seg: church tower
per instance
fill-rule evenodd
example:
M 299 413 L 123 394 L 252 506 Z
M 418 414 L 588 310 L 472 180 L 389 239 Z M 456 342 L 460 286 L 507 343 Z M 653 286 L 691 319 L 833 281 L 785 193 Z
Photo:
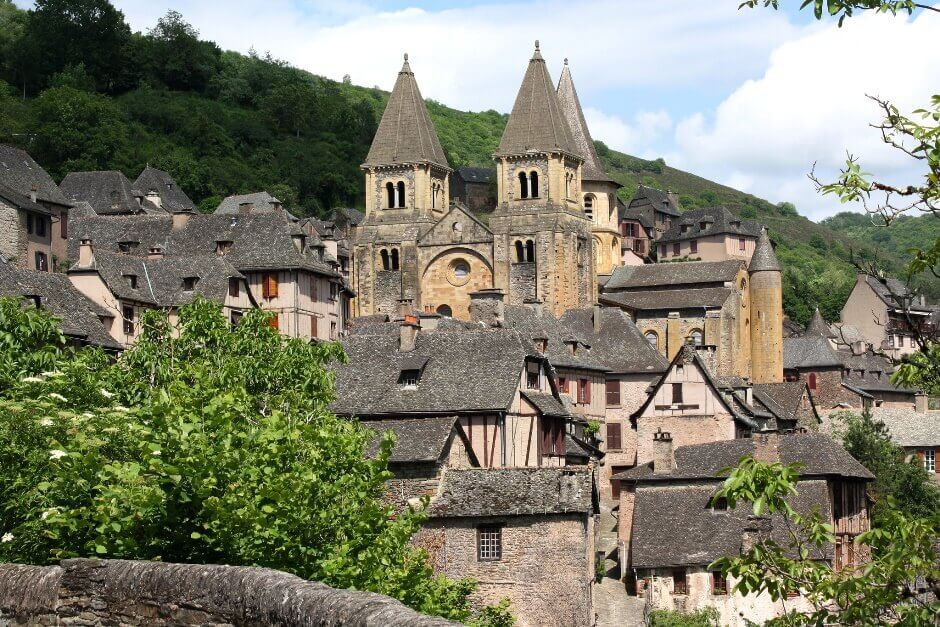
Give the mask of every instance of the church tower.
M 590 305 L 595 301 L 596 277 L 593 260 L 591 222 L 585 215 L 582 203 L 582 166 L 584 162 L 565 117 L 537 41 L 535 51 L 530 61 L 496 153 L 498 204 L 489 222 L 494 237 L 493 252 L 495 287 L 502 289 L 512 305 L 539 299 L 558 316 L 568 309 Z
M 782 272 L 766 230 L 763 228 L 748 266 L 750 302 L 751 370 L 751 382 L 756 383 L 775 383 L 783 381 L 783 336 Z
M 575 147 L 584 160 L 582 168 L 582 195 L 581 200 L 585 214 L 592 222 L 594 264 L 597 274 L 610 274 L 620 263 L 621 257 L 619 223 L 617 203 L 617 191 L 621 186 L 607 174 L 597 154 L 572 78 L 567 58 L 558 83 L 557 94 L 564 116 L 570 128 Z
M 388 314 L 396 313 L 399 299 L 417 301 L 419 285 L 417 254 L 417 239 L 446 213 L 449 203 L 449 177 L 451 170 L 406 56 L 365 161 L 361 166 L 365 174 L 366 216 L 357 233 L 354 251 L 354 288 L 357 292 L 355 315 Z

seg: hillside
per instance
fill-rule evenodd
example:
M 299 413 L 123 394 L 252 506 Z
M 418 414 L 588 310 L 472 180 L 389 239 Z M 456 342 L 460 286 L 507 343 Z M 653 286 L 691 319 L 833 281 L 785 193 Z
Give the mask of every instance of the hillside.
M 178 14 L 169 13 L 147 34 L 131 33 L 120 13 L 112 8 L 107 37 L 100 32 L 101 23 L 64 23 L 53 16 L 19 10 L 8 0 L 0 0 L 0 78 L 17 89 L 0 82 L 0 142 L 17 144 L 27 149 L 58 181 L 70 170 L 119 169 L 133 179 L 147 163 L 169 171 L 203 210 L 212 210 L 225 195 L 266 189 L 282 199 L 295 214 L 324 216 L 337 206 L 362 206 L 364 191 L 359 165 L 364 159 L 388 95 L 383 91 L 327 80 L 268 57 L 225 52 L 199 36 Z M 768 226 L 785 269 L 785 309 L 793 319 L 804 324 L 817 304 L 828 319 L 835 319 L 854 281 L 851 255 L 876 260 L 891 273 L 901 270 L 907 246 L 928 244 L 930 229 L 902 224 L 899 233 L 886 236 L 843 217 L 818 225 L 799 215 L 791 204 L 775 204 L 668 166 L 661 160 L 647 161 L 614 151 L 598 141 L 598 150 L 611 175 L 622 184 L 621 197 L 628 201 L 639 184 L 676 191 L 684 208 L 724 204 L 743 217 L 757 219 Z M 508 116 L 495 112 L 462 112 L 429 100 L 429 110 L 451 165 L 489 166 Z M 31 41 L 82 41 L 81 46 L 47 47 L 37 53 Z M 938 297 L 939 286 L 927 286 Z

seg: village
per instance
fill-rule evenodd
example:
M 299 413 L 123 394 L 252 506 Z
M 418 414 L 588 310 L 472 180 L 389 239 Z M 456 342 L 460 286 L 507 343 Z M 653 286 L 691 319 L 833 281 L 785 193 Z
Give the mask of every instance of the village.
M 398 509 L 426 508 L 427 520 L 412 542 L 425 549 L 436 573 L 475 579 L 481 604 L 508 598 L 518 625 L 641 625 L 650 607 L 682 611 L 715 608 L 723 625 L 762 623 L 805 601 L 737 594 L 713 561 L 740 552 L 756 532 L 785 533 L 779 517 L 756 518 L 712 499 L 724 480 L 720 473 L 743 457 L 801 466 L 796 509 L 823 513 L 836 538 L 826 559 L 836 571 L 865 565 L 856 538 L 871 528 L 866 487 L 875 477 L 834 438 L 834 414 L 866 411 L 886 424 L 893 440 L 934 474 L 940 434 L 926 391 L 891 383 L 896 361 L 917 350 L 914 337 L 920 329 L 940 325 L 940 308 L 893 277 L 861 272 L 838 320 L 826 321 L 817 309 L 805 329 L 784 316 L 782 270 L 769 229 L 722 206 L 684 210 L 672 191 L 643 186 L 625 203 L 597 154 L 568 61 L 555 82 L 536 42 L 525 71 L 491 168 L 450 168 L 407 56 L 404 60 L 364 164 L 365 209 L 336 208 L 329 219 L 295 216 L 269 191 L 227 197 L 209 214 L 200 213 L 171 175 L 150 165 L 133 181 L 119 171 L 71 171 L 58 184 L 24 149 L 0 144 L 0 293 L 56 315 L 69 342 L 117 355 L 136 344 L 146 310 L 166 311 L 173 322 L 180 308 L 201 298 L 217 303 L 233 327 L 252 309 L 263 308 L 273 329 L 291 338 L 341 344 L 349 363 L 335 365 L 335 414 L 395 437 L 385 501 Z

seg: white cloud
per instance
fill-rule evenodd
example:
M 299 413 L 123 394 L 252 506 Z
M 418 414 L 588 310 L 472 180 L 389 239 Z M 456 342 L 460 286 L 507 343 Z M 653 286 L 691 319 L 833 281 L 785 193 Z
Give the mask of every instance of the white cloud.
M 651 151 L 651 146 L 655 145 L 664 135 L 672 130 L 673 124 L 671 116 L 665 111 L 642 111 L 635 114 L 630 123 L 615 115 L 611 115 L 591 107 L 585 107 L 584 112 L 587 123 L 593 137 L 602 141 L 614 149 L 645 158 L 655 158 L 659 156 Z
M 912 179 L 911 160 L 884 145 L 878 132 L 867 125 L 880 119 L 880 110 L 865 94 L 887 98 L 906 111 L 927 105 L 940 84 L 940 66 L 936 57 L 936 42 L 940 29 L 940 17 L 925 13 L 913 19 L 871 14 L 850 19 L 841 30 L 833 25 L 810 32 L 775 49 L 763 77 L 745 82 L 720 104 L 713 116 L 692 115 L 676 124 L 675 153 L 666 159 L 672 164 L 744 189 L 774 201 L 791 200 L 802 213 L 816 219 L 849 208 L 832 197 L 819 197 L 806 176 L 815 161 L 820 176 L 831 179 L 845 160 L 846 149 L 861 158 L 866 170 L 894 179 Z

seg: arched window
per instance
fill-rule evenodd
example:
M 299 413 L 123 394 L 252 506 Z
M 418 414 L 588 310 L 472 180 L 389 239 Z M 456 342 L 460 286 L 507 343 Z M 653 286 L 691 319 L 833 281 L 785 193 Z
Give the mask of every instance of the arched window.
M 399 270 L 400 266 L 399 265 L 399 253 L 398 249 L 392 249 L 391 254 L 391 270 Z
M 520 198 L 525 199 L 529 197 L 528 192 L 528 182 L 527 177 L 525 172 L 519 172 L 520 190 Z
M 524 245 L 522 241 L 517 240 L 515 243 L 516 255 L 516 262 L 525 262 L 525 256 Z
M 383 270 L 388 270 L 391 268 L 390 264 L 390 260 L 388 251 L 382 248 L 380 255 L 381 255 L 382 267 Z
M 658 350 L 658 336 L 656 332 L 651 330 L 647 330 L 644 335 L 646 339 L 650 344 L 653 348 Z
M 808 378 L 808 386 L 814 393 L 817 389 L 817 377 L 815 373 L 809 373 Z
M 584 213 L 589 219 L 593 220 L 594 214 L 594 205 L 595 197 L 591 194 L 589 194 L 584 196 Z
M 445 304 L 443 304 L 437 307 L 436 312 L 441 315 L 447 317 L 452 317 L 452 310 L 450 306 Z
M 565 193 L 566 198 L 570 198 L 570 188 L 571 176 L 568 174 L 566 174 L 565 181 L 565 189 L 566 195 Z
M 703 334 L 701 330 L 697 329 L 693 329 L 688 337 L 689 342 L 694 346 L 703 346 Z
M 533 170 L 530 174 L 530 193 L 532 198 L 536 198 L 539 197 L 539 180 L 538 173 Z
M 534 240 L 527 240 L 525 245 L 526 259 L 527 262 L 535 262 L 535 257 Z
M 431 190 L 432 209 L 437 207 L 436 206 L 437 196 L 438 189 L 436 184 L 434 185 L 433 185 Z
M 395 197 L 395 191 L 394 184 L 391 182 L 386 183 L 387 203 L 387 208 L 393 208 L 396 206 Z
M 397 184 L 397 190 L 398 196 L 397 201 L 398 201 L 397 205 L 400 209 L 405 207 L 405 185 L 403 181 L 399 181 Z

